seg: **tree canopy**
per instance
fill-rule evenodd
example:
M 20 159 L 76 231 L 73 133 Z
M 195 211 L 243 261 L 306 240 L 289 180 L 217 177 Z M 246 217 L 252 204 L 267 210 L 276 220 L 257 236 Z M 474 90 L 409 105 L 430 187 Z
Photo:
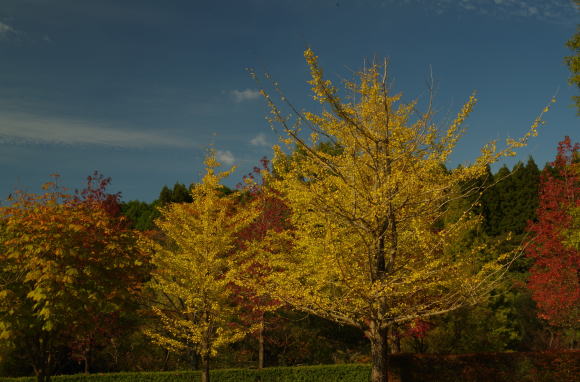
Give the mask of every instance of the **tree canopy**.
M 272 242 L 291 243 L 291 249 L 268 254 L 274 271 L 269 278 L 268 292 L 298 309 L 339 322 L 364 329 L 371 342 L 373 364 L 372 381 L 385 381 L 387 377 L 387 329 L 395 323 L 443 313 L 481 300 L 505 270 L 511 256 L 497 256 L 481 262 L 484 244 L 458 252 L 453 247 L 455 242 L 481 222 L 469 207 L 457 218 L 442 226 L 438 223 L 444 218 L 452 201 L 467 198 L 482 191 L 478 186 L 465 189 L 464 185 L 487 174 L 489 164 L 501 157 L 514 155 L 516 148 L 524 146 L 529 138 L 536 135 L 541 119 L 537 119 L 525 136 L 518 140 L 508 139 L 505 149 L 497 150 L 495 141 L 483 146 L 479 157 L 471 164 L 449 171 L 444 166 L 464 132 L 462 125 L 477 101 L 473 94 L 449 126 L 443 129 L 433 123 L 431 108 L 419 113 L 417 101 L 401 102 L 401 94 L 392 94 L 388 84 L 386 66 L 373 65 L 358 74 L 358 82 L 345 82 L 347 93 L 343 100 L 331 82 L 325 78 L 314 53 L 309 49 L 304 53 L 311 72 L 313 97 L 325 107 L 321 113 L 299 113 L 297 125 L 291 125 L 269 95 L 263 91 L 272 109 L 272 122 L 281 124 L 287 135 L 285 142 L 300 149 L 289 155 L 280 147 L 275 147 L 274 175 L 268 183 L 280 196 L 289 209 L 292 229 L 272 236 Z M 321 141 L 340 149 L 329 152 L 318 148 Z M 299 130 L 304 127 L 310 130 L 309 141 Z
M 0 209 L 0 338 L 17 341 L 28 338 L 31 344 L 25 350 L 40 382 L 49 379 L 55 365 L 58 345 L 76 343 L 88 370 L 88 355 L 104 324 L 111 330 L 124 309 L 135 309 L 134 298 L 148 274 L 148 256 L 137 246 L 138 234 L 127 228 L 125 218 L 119 215 L 118 196 L 104 192 L 110 180 L 97 174 L 88 178 L 87 188 L 76 194 L 68 193 L 57 185 L 56 181 L 44 184 L 45 194 L 16 192 L 11 204 Z

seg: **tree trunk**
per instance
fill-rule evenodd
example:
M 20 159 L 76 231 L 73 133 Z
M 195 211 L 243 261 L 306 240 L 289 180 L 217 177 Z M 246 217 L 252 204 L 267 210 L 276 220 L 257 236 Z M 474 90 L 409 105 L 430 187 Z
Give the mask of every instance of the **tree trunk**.
M 51 378 L 50 372 L 49 371 L 47 367 L 41 367 L 43 368 L 39 369 L 34 368 L 35 373 L 37 382 L 50 382 Z
M 44 372 L 41 372 L 36 374 L 36 381 L 39 382 L 48 382 L 50 381 L 50 377 L 45 375 Z
M 389 368 L 388 355 L 389 351 L 388 346 L 388 328 L 381 328 L 379 324 L 375 322 L 371 322 L 367 331 L 366 334 L 371 343 L 371 355 L 372 361 L 371 378 L 371 382 L 389 382 Z
M 170 351 L 166 349 L 166 351 L 162 368 L 163 371 L 168 371 L 168 363 L 169 359 Z M 196 366 L 198 365 L 194 365 Z M 194 367 L 196 368 L 198 367 Z
M 390 336 L 393 346 L 392 350 L 391 348 L 389 353 L 401 353 L 401 338 L 400 327 L 395 325 L 391 325 L 390 328 L 391 333 Z
M 90 342 L 85 349 L 84 354 L 84 374 L 89 374 L 90 368 L 90 361 L 91 351 L 91 347 Z
M 206 353 L 201 355 L 202 361 L 202 367 L 201 382 L 210 382 L 210 357 L 208 353 Z
M 264 368 L 264 317 L 262 313 L 259 331 L 258 336 L 258 369 L 260 370 Z
M 53 363 L 53 350 L 50 337 L 44 333 L 42 333 L 33 340 L 33 345 L 31 348 L 32 352 L 30 355 L 34 372 L 35 373 L 37 382 L 50 382 Z

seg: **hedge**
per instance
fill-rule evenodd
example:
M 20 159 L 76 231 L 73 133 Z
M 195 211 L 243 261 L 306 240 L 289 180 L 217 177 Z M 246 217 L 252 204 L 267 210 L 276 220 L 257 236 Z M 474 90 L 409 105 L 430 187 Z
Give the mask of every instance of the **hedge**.
M 560 382 L 577 380 L 580 373 L 580 350 L 526 353 L 486 353 L 455 355 L 415 354 L 397 354 L 390 357 L 391 371 L 390 382 Z M 352 364 L 350 365 L 333 365 L 290 367 L 274 367 L 261 370 L 253 369 L 223 369 L 211 371 L 211 382 L 367 382 L 370 378 L 370 365 Z M 200 382 L 200 371 L 185 371 L 183 372 L 155 372 L 121 373 L 57 376 L 51 379 L 55 382 Z M 23 378 L 0 378 L 0 382 L 35 382 L 35 377 Z
M 368 381 L 370 374 L 370 367 L 366 365 L 325 365 L 321 366 L 279 367 L 266 368 L 262 370 L 252 369 L 226 369 L 210 370 L 211 382 L 312 382 L 316 381 L 325 382 L 353 382 Z M 50 379 L 55 382 L 174 382 L 199 382 L 201 378 L 199 371 L 186 371 L 184 372 L 152 372 L 93 374 L 86 375 L 82 374 L 63 376 L 56 376 Z M 36 378 L 30 377 L 23 378 L 0 378 L 0 382 L 34 382 Z

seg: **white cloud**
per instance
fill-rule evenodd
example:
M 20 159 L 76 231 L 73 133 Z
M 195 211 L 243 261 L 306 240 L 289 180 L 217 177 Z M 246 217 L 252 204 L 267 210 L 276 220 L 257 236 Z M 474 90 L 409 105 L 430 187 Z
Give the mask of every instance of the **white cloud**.
M 8 38 L 11 35 L 17 34 L 17 32 L 14 28 L 7 24 L 2 22 L 0 22 L 0 40 Z
M 195 146 L 192 142 L 185 139 L 152 132 L 130 130 L 99 126 L 90 122 L 64 119 L 48 118 L 23 114 L 0 114 L 0 143 L 40 144 L 95 145 L 128 148 L 165 147 L 185 148 Z
M 528 15 L 536 15 L 538 13 L 538 9 L 536 7 L 530 6 L 532 7 L 528 7 Z
M 228 150 L 217 150 L 216 155 L 216 159 L 221 163 L 227 165 L 231 165 L 235 162 L 235 158 L 233 154 Z
M 258 90 L 252 89 L 239 90 L 235 89 L 237 90 L 232 90 L 230 93 L 234 100 L 234 102 L 239 103 L 246 101 L 254 100 L 259 98 L 260 97 L 260 93 Z
M 250 144 L 254 146 L 269 146 L 269 144 L 266 137 L 263 133 L 261 133 L 259 134 L 250 140 Z

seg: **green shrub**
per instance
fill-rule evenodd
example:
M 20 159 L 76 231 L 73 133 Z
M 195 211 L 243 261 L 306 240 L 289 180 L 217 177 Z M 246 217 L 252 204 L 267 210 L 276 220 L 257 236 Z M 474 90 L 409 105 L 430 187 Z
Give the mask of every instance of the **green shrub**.
M 266 368 L 260 371 L 256 369 L 220 369 L 211 371 L 211 382 L 217 382 L 344 382 L 353 382 L 368 381 L 370 374 L 370 367 L 366 365 L 325 365 L 323 366 L 283 367 Z M 86 375 L 82 374 L 52 377 L 53 382 L 184 382 L 200 382 L 200 371 L 190 371 L 188 372 L 151 372 L 129 373 L 92 374 Z M 0 378 L 0 382 L 35 382 L 34 377 L 24 378 Z

